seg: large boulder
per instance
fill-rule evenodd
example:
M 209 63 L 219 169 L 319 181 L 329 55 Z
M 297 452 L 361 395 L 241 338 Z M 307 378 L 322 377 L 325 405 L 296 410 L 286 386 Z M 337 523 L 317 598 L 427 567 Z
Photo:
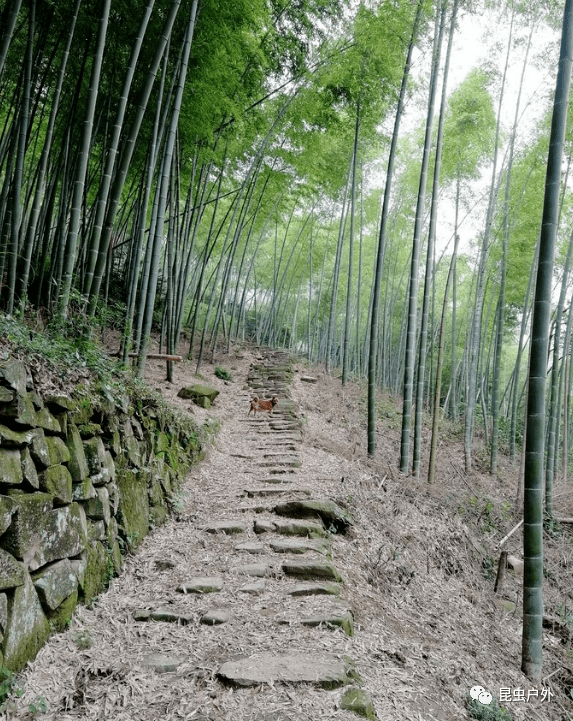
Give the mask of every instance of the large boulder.
M 30 494 L 14 494 L 10 496 L 17 503 L 18 508 L 8 529 L 1 539 L 0 544 L 18 559 L 23 560 L 30 570 L 35 570 L 54 560 L 75 556 L 83 550 L 87 541 L 87 529 L 84 509 L 76 503 L 52 509 L 53 496 L 45 493 L 34 493 Z
M 23 479 L 23 475 L 20 450 L 16 449 L 12 449 L 0 448 L 0 483 L 8 485 L 18 485 L 22 483 Z
M 50 635 L 50 628 L 49 623 L 43 611 L 34 586 L 27 572 L 24 583 L 16 588 L 12 597 L 8 599 L 8 616 L 5 636 L 3 644 L 4 665 L 13 672 L 18 672 L 24 667 L 27 661 L 33 659 Z
M 119 522 L 126 540 L 132 550 L 137 548 L 149 531 L 149 504 L 147 482 L 147 474 L 130 470 L 123 470 L 118 473 L 117 482 L 119 493 Z
M 89 475 L 89 471 L 86 457 L 82 439 L 78 429 L 74 424 L 71 424 L 66 443 L 70 454 L 70 459 L 68 463 L 68 468 L 71 474 L 74 483 L 82 483 Z
M 68 558 L 55 562 L 46 566 L 32 576 L 33 582 L 39 597 L 44 607 L 54 610 L 69 596 L 77 589 L 78 581 L 71 564 Z
M 0 589 L 4 589 L 13 588 L 21 585 L 25 582 L 26 572 L 24 564 L 18 561 L 9 553 L 0 548 Z
M 67 468 L 62 465 L 52 465 L 39 475 L 39 481 L 41 490 L 53 496 L 55 501 L 59 504 L 68 504 L 72 502 L 72 478 Z
M 205 408 L 210 408 L 215 398 L 219 395 L 219 391 L 206 385 L 198 384 L 182 387 L 178 393 L 178 397 L 192 400 L 195 404 Z

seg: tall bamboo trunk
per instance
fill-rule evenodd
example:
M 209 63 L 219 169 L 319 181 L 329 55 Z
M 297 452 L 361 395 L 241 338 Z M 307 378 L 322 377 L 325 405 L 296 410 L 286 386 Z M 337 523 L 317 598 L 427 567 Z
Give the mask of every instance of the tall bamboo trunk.
M 402 424 L 400 454 L 400 471 L 407 474 L 409 465 L 410 434 L 417 334 L 419 271 L 428 169 L 431 147 L 435 100 L 437 92 L 439 66 L 444 27 L 444 23 L 439 21 L 441 14 L 442 20 L 448 0 L 444 0 L 444 6 L 439 1 L 436 10 L 434 43 L 424 145 L 417 201 L 409 281 L 408 308 L 404 367 Z
M 522 670 L 533 682 L 540 682 L 542 671 L 543 574 L 543 490 L 545 395 L 551 309 L 551 297 L 561 175 L 561 167 L 565 137 L 573 55 L 573 0 L 566 0 L 564 13 L 560 55 L 551 128 L 541 231 L 540 248 L 532 327 L 531 355 L 528 390 L 527 432 L 525 450 L 524 505 L 524 565 L 523 598 Z

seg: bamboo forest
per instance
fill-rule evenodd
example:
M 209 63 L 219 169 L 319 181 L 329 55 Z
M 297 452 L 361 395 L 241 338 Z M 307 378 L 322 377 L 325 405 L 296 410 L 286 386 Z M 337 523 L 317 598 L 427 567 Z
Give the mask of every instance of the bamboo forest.
M 366 391 L 364 430 L 369 456 L 376 452 L 376 393 L 381 389 L 400 398 L 400 452 L 394 466 L 406 486 L 410 477 L 440 483 L 435 471 L 443 423 L 461 430 L 466 475 L 476 466 L 476 437 L 487 450 L 487 471 L 496 478 L 501 455 L 523 471 L 517 494 L 524 522 L 523 673 L 540 680 L 543 609 L 543 528 L 554 515 L 554 480 L 572 474 L 573 450 L 573 118 L 568 111 L 573 42 L 573 0 L 144 0 L 0 0 L 0 312 L 5 319 L 40 321 L 51 335 L 73 336 L 105 324 L 119 330 L 119 361 L 143 377 L 153 336 L 167 356 L 184 350 L 198 374 L 207 360 L 241 342 L 288 351 L 338 378 L 341 385 L 363 380 Z M 174 364 L 168 361 L 167 380 L 173 380 Z

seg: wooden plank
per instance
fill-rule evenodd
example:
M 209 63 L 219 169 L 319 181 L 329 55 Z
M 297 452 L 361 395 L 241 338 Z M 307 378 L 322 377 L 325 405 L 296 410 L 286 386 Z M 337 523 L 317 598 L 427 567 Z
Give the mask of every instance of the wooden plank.
M 157 359 L 169 361 L 179 362 L 183 360 L 182 356 L 176 355 L 163 354 L 155 353 L 148 353 L 147 356 L 148 359 Z M 133 358 L 139 358 L 139 353 L 128 353 L 128 357 Z M 120 354 L 119 351 L 109 355 L 113 357 L 119 357 Z

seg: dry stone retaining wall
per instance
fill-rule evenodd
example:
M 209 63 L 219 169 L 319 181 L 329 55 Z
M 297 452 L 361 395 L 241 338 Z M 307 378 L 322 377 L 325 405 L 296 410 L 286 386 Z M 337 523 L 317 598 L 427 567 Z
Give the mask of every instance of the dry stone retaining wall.
M 64 629 L 78 601 L 89 604 L 122 569 L 122 554 L 137 547 L 151 528 L 164 522 L 189 465 L 202 457 L 204 429 L 200 433 L 192 421 L 176 417 L 153 398 L 133 398 L 126 392 L 117 400 L 95 394 L 80 401 L 61 396 L 39 397 L 25 363 L 11 358 L 0 363 L 0 663 L 14 672 L 35 656 L 52 631 Z

